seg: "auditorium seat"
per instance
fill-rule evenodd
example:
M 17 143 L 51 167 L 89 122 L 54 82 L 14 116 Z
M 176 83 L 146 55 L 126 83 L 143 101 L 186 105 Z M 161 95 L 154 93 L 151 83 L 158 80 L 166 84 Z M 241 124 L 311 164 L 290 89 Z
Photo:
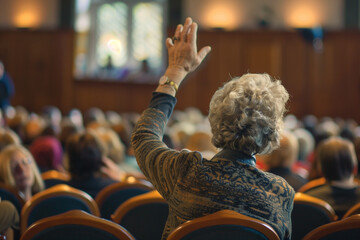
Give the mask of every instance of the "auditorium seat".
M 152 191 L 147 193 L 136 196 L 129 199 L 119 206 L 111 217 L 114 222 L 119 224 L 124 227 L 138 240 L 147 240 L 160 239 L 169 213 L 169 209 L 167 203 L 163 198 L 157 191 Z
M 291 218 L 292 220 L 292 240 L 300 240 L 308 233 L 314 229 L 320 226 L 331 222 L 337 220 L 337 217 L 333 208 L 326 202 L 320 199 L 307 195 L 303 193 L 296 193 L 294 199 L 294 205 Z
M 110 219 L 110 217 L 115 211 L 122 203 L 130 198 L 153 190 L 153 187 L 150 182 L 142 179 L 129 178 L 127 181 L 123 182 L 115 183 L 108 186 L 101 190 L 97 195 L 95 199 L 100 210 L 101 216 L 106 219 Z
M 33 196 L 30 200 L 26 202 L 22 210 L 21 215 L 21 232 L 23 233 L 29 225 L 40 219 L 51 216 L 63 213 L 72 210 L 77 209 L 85 211 L 92 214 L 96 216 L 101 216 L 97 205 L 94 199 L 92 199 L 90 195 L 80 190 L 76 189 L 64 184 L 60 184 L 62 185 L 57 185 L 38 193 Z
M 337 221 L 327 224 L 321 226 L 315 229 L 306 235 L 303 240 L 342 240 L 340 239 L 347 240 L 360 239 L 360 214 L 356 214 L 341 220 Z
M 273 228 L 265 222 L 259 220 L 230 210 L 221 210 L 221 211 L 188 221 L 181 225 L 171 232 L 167 240 L 220 240 L 267 240 L 279 240 L 279 237 Z
M 80 240 L 84 239 L 89 240 L 135 240 L 135 238 L 125 229 L 119 225 L 107 220 L 94 216 L 93 215 L 80 210 L 72 210 L 58 215 L 45 218 L 37 221 L 28 228 L 21 237 L 21 240 Z

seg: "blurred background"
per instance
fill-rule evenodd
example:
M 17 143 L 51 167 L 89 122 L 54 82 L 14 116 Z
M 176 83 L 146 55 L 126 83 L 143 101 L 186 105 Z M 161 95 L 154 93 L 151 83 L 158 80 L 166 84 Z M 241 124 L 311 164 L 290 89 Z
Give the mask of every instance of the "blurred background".
M 199 25 L 198 45 L 200 46 L 211 45 L 213 50 L 202 66 L 185 81 L 179 91 L 177 109 L 196 106 L 206 115 L 209 101 L 214 91 L 231 78 L 249 72 L 266 72 L 281 80 L 290 93 L 289 112 L 301 117 L 310 114 L 320 117 L 324 116 L 350 118 L 360 121 L 359 103 L 360 99 L 360 7 L 359 0 L 160 0 L 154 1 L 128 0 L 121 1 L 105 0 L 0 0 L 0 59 L 4 62 L 5 68 L 14 81 L 16 92 L 11 102 L 14 105 L 21 105 L 32 111 L 40 111 L 46 105 L 57 105 L 64 113 L 75 107 L 84 111 L 92 107 L 123 112 L 140 112 L 145 109 L 158 80 L 166 66 L 165 38 L 172 35 L 177 24 L 182 23 L 187 16 L 191 16 Z

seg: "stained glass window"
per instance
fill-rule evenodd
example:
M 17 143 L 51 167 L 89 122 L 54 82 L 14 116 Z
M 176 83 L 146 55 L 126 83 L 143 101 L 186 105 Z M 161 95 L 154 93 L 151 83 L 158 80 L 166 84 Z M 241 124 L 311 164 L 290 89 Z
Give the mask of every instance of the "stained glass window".
M 164 55 L 164 4 L 165 0 L 126 0 L 122 1 L 104 0 L 77 0 L 77 12 L 75 26 L 77 37 L 75 55 L 75 74 L 77 78 L 99 78 L 107 79 L 113 78 L 124 80 L 127 75 L 140 70 L 141 66 L 146 62 L 151 72 L 155 73 L 160 71 L 163 65 Z

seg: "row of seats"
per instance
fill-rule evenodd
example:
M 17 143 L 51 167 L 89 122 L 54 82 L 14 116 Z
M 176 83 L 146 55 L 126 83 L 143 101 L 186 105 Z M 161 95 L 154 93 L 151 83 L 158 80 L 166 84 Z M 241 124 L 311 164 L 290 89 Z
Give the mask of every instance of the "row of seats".
M 32 224 L 41 219 L 54 215 L 63 213 L 73 209 L 79 209 L 89 213 L 94 216 L 108 219 L 123 226 L 138 239 L 153 239 L 149 236 L 158 236 L 154 238 L 159 240 L 168 214 L 168 207 L 164 199 L 155 191 L 153 191 L 152 185 L 147 182 L 129 178 L 129 181 L 115 184 L 109 186 L 99 193 L 95 200 L 85 193 L 79 190 L 70 187 L 66 185 L 57 185 L 33 196 L 33 198 L 25 204 L 22 199 L 18 196 L 15 190 L 4 185 L 0 185 L 0 195 L 3 199 L 7 199 L 4 193 L 7 188 L 7 195 L 12 197 L 21 211 L 21 231 L 24 232 Z M 294 201 L 294 208 L 292 213 L 293 233 L 292 239 L 303 239 L 306 234 L 319 227 L 333 222 L 338 219 L 334 211 L 330 205 L 321 200 L 302 193 L 296 193 Z M 352 215 L 360 213 L 360 203 L 350 209 L 345 216 L 348 217 Z
M 155 233 L 158 239 L 160 238 L 168 213 L 168 206 L 164 199 L 155 191 L 149 182 L 139 179 L 133 179 L 129 178 L 126 182 L 115 183 L 105 188 L 97 195 L 96 199 L 91 198 L 89 194 L 64 184 L 59 184 L 34 195 L 31 199 L 25 203 L 13 188 L 5 185 L 0 185 L 0 196 L 4 199 L 10 200 L 17 205 L 21 214 L 21 233 L 24 233 L 27 228 L 32 224 L 41 219 L 66 212 L 73 209 L 78 209 L 98 217 L 107 218 L 127 227 L 129 229 L 138 229 L 139 226 L 132 226 L 143 223 L 145 225 L 150 222 L 159 226 Z M 158 216 L 158 220 L 153 219 L 149 220 L 150 215 L 144 216 L 140 219 L 142 221 L 137 220 L 138 216 L 134 217 L 134 215 L 138 214 L 144 210 L 150 213 Z M 138 239 L 150 239 L 142 236 L 143 232 L 134 233 Z M 147 233 L 155 230 L 145 229 Z
M 225 240 L 262 240 L 266 239 L 271 240 L 280 240 L 277 234 L 268 224 L 257 219 L 246 216 L 230 210 L 223 210 L 212 214 L 186 222 L 178 227 L 169 235 L 168 240 L 216 240 L 220 239 Z M 79 210 L 73 210 L 69 212 L 40 220 L 29 227 L 23 235 L 21 240 L 64 239 L 70 239 L 111 240 L 116 239 L 131 240 L 140 239 L 135 237 L 122 226 L 86 213 Z M 325 239 L 329 240 L 348 239 L 359 239 L 360 235 L 360 213 L 342 220 L 323 225 L 315 229 L 306 235 L 302 240 L 314 240 Z M 145 228 L 137 231 L 146 232 Z M 158 239 L 153 236 L 147 239 Z

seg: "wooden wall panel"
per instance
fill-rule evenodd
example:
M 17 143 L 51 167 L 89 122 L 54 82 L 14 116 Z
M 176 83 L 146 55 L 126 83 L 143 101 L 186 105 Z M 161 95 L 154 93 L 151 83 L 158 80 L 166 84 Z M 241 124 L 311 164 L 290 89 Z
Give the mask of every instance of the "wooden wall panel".
M 239 76 L 248 72 L 267 72 L 277 78 L 281 79 L 290 94 L 289 112 L 301 117 L 307 114 L 314 114 L 320 117 L 326 116 L 352 118 L 360 122 L 359 104 L 360 100 L 360 31 L 344 32 L 325 32 L 323 52 L 316 52 L 309 43 L 304 41 L 299 33 L 290 31 L 245 31 L 233 32 L 211 31 L 199 31 L 198 42 L 200 47 L 207 45 L 212 46 L 212 52 L 196 72 L 191 74 L 179 88 L 177 109 L 183 109 L 190 106 L 198 107 L 207 114 L 209 102 L 213 93 L 232 77 Z M 15 105 L 20 104 L 33 111 L 39 111 L 46 105 L 53 104 L 59 106 L 62 111 L 66 112 L 75 107 L 84 110 L 94 106 L 107 110 L 140 112 L 146 108 L 152 92 L 157 85 L 119 83 L 115 82 L 93 81 L 75 81 L 72 76 L 74 33 L 70 31 L 0 31 L 0 58 L 6 63 L 7 69 L 15 81 L 16 95 L 12 102 Z

